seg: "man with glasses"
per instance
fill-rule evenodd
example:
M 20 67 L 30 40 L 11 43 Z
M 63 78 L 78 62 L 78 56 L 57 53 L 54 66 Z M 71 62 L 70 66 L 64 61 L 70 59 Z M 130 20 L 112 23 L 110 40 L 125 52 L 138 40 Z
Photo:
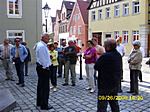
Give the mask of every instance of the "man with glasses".
M 12 47 L 11 52 L 11 56 L 12 60 L 15 64 L 15 66 L 17 74 L 19 81 L 19 82 L 15 84 L 20 85 L 20 87 L 24 87 L 25 86 L 24 83 L 24 70 L 23 72 L 24 66 L 24 61 L 28 54 L 27 50 L 26 50 L 25 46 L 21 45 L 20 42 L 20 38 L 15 38 L 14 43 L 15 41 L 15 45 L 16 46 Z

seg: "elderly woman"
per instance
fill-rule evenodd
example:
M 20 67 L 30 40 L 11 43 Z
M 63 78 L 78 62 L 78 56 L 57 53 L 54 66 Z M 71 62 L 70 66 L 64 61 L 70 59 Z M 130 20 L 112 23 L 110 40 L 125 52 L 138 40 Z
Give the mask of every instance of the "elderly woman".
M 132 93 L 134 95 L 138 95 L 139 91 L 138 90 L 138 77 L 140 73 L 142 60 L 142 51 L 141 53 L 140 48 L 141 44 L 139 40 L 135 40 L 133 43 L 133 48 L 134 48 L 130 55 L 129 54 L 128 64 L 129 62 L 130 76 L 130 91 L 128 91 L 128 93 Z
M 97 57 L 96 56 L 96 50 L 92 41 L 90 40 L 88 41 L 87 42 L 88 47 L 84 53 L 83 59 L 84 57 L 85 61 L 85 68 L 87 77 L 88 87 L 85 89 L 90 90 L 90 93 L 93 93 L 95 91 L 94 76 L 94 65 L 96 61 Z

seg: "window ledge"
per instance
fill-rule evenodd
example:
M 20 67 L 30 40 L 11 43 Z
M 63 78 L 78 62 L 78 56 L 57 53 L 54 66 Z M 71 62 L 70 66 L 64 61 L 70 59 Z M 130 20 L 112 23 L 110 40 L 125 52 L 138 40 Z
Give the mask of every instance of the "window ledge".
M 22 16 L 20 15 L 7 15 L 8 18 L 22 18 Z

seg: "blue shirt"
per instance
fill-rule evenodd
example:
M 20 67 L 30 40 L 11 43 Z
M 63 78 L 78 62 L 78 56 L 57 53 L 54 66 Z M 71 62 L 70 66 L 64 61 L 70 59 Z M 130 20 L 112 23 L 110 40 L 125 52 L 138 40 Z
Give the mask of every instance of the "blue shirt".
M 51 66 L 52 62 L 51 64 L 50 54 L 49 51 L 47 47 L 47 44 L 42 41 L 41 41 L 37 43 L 36 50 L 36 60 L 38 64 L 39 62 L 40 66 L 41 64 L 43 68 L 47 68 L 47 67 Z
M 25 47 L 26 46 L 24 46 L 20 44 L 18 48 L 19 56 L 19 57 L 22 63 L 23 61 L 24 63 L 25 58 L 27 57 L 28 53 Z M 11 58 L 15 58 L 16 53 L 16 49 L 17 49 L 15 45 L 13 48 L 12 46 L 11 53 Z

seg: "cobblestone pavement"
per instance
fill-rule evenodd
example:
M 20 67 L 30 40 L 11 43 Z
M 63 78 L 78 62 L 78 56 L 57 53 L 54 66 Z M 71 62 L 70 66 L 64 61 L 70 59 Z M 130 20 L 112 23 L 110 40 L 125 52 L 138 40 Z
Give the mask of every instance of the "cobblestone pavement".
M 75 87 L 69 86 L 64 87 L 60 84 L 64 83 L 62 78 L 58 78 L 58 91 L 56 92 L 50 91 L 50 95 L 49 104 L 53 106 L 55 108 L 48 111 L 50 112 L 96 112 L 97 94 L 96 92 L 92 94 L 88 92 L 90 91 L 85 90 L 87 83 L 86 84 L 85 74 L 84 63 L 83 66 L 83 80 L 79 80 L 79 63 L 78 63 L 76 68 L 77 76 L 77 82 Z M 15 82 L 13 81 L 5 81 L 4 71 L 2 67 L 0 69 L 0 89 L 7 88 L 11 91 L 12 94 L 15 98 L 17 102 L 17 106 L 10 112 L 43 112 L 37 108 L 36 107 L 36 93 L 37 77 L 35 69 L 35 65 L 33 64 L 34 65 L 30 65 L 29 71 L 29 76 L 25 77 L 25 87 L 20 87 L 16 85 L 17 79 L 16 74 L 14 69 Z M 121 98 L 126 98 L 122 96 L 127 96 L 127 99 L 119 101 L 120 108 L 121 112 L 150 112 L 150 68 L 146 65 L 145 64 L 146 58 L 145 60 L 144 58 L 142 72 L 143 70 L 143 78 L 144 82 L 139 82 L 139 86 L 140 94 L 139 96 L 135 97 L 128 93 L 125 92 L 129 90 L 129 71 L 127 61 L 126 62 L 127 57 L 124 57 L 123 62 L 124 60 L 124 82 L 122 82 L 123 93 L 119 93 L 119 95 L 123 97 Z M 110 112 L 110 106 L 107 111 Z

